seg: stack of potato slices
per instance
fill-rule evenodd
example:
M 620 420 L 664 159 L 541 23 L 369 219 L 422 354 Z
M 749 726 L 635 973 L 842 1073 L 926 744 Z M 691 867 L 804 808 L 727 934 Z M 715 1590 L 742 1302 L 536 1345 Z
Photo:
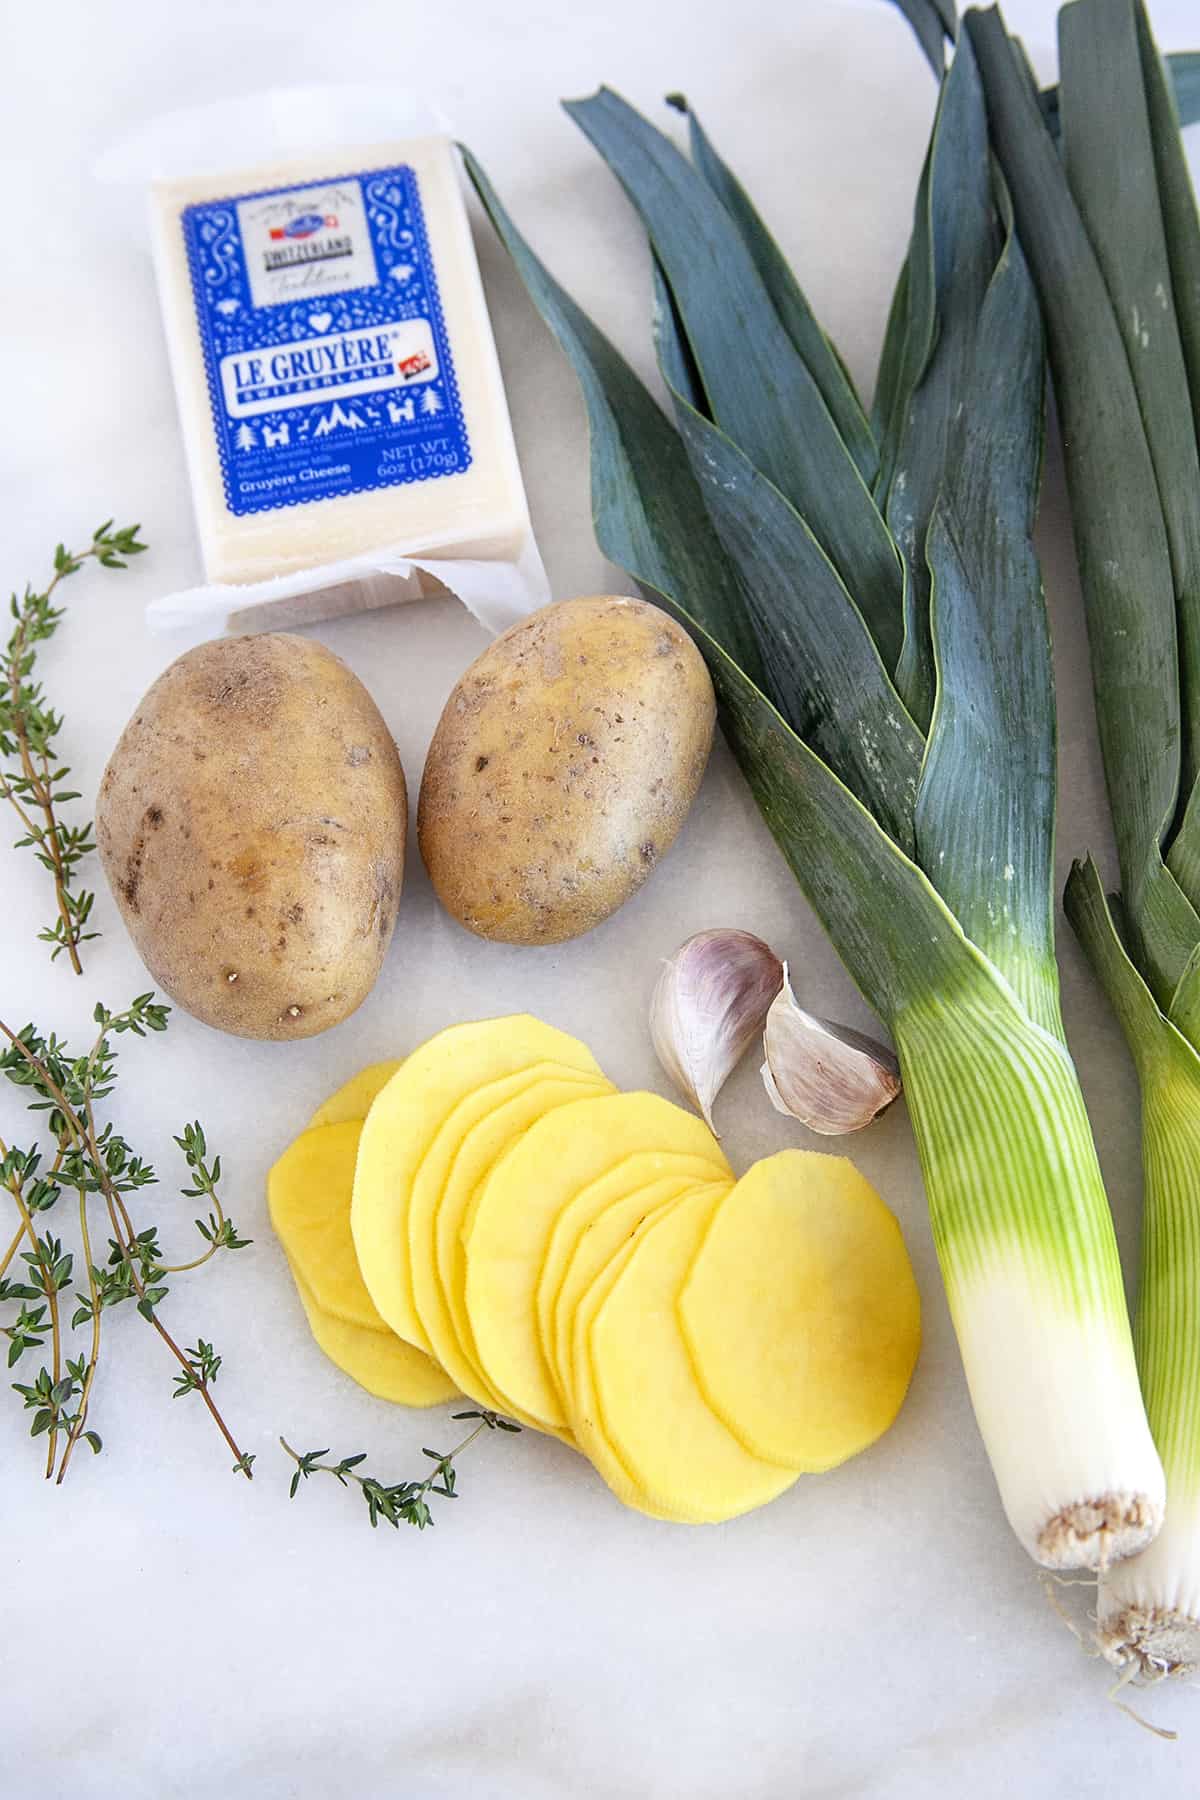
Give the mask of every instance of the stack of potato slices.
M 318 1345 L 371 1393 L 409 1405 L 431 1405 L 456 1393 L 581 1449 L 620 1499 L 651 1516 L 694 1523 L 726 1520 L 775 1498 L 802 1473 L 828 1468 L 865 1448 L 893 1423 L 909 1383 L 920 1340 L 919 1296 L 896 1219 L 846 1158 L 790 1150 L 757 1163 L 739 1182 L 704 1121 L 652 1093 L 618 1093 L 581 1042 L 529 1016 L 452 1026 L 397 1063 L 367 1068 L 327 1102 L 270 1171 L 269 1206 Z

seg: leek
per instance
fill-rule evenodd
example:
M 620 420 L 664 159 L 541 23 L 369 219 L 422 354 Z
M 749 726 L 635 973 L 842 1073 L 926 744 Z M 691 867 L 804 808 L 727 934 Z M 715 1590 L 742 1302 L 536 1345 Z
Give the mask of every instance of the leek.
M 1014 196 L 1020 231 L 1039 286 L 1063 430 L 1064 453 L 1083 583 L 1103 754 L 1120 864 L 1121 899 L 1109 903 L 1093 862 L 1077 863 L 1067 884 L 1066 910 L 1123 1027 L 1141 1088 L 1144 1218 L 1136 1339 L 1143 1391 L 1167 1480 L 1167 1521 L 1154 1544 L 1101 1579 L 1097 1617 L 1101 1647 L 1113 1663 L 1148 1675 L 1200 1667 L 1200 444 L 1200 229 L 1168 78 L 1139 0 L 1079 0 L 1060 14 L 1059 154 L 1041 120 L 997 12 L 967 15 L 983 70 L 993 139 Z
M 1031 539 L 1041 461 L 1043 348 L 1035 296 L 1003 191 L 992 181 L 982 92 L 970 42 L 961 38 L 945 73 L 871 420 L 875 448 L 862 445 L 864 412 L 841 389 L 844 372 L 814 339 L 764 227 L 693 118 L 693 160 L 607 89 L 568 109 L 616 173 L 646 226 L 654 255 L 656 347 L 674 418 L 668 419 L 627 363 L 536 259 L 473 157 L 466 168 L 535 303 L 575 367 L 589 408 L 595 526 L 603 551 L 690 628 L 709 662 L 726 736 L 766 821 L 859 988 L 893 1032 L 927 1187 L 933 1230 L 974 1407 L 1009 1521 L 1028 1553 L 1050 1568 L 1098 1567 L 1149 1544 L 1162 1520 L 1163 1478 L 1142 1405 L 1110 1214 L 1078 1082 L 1062 1032 L 1053 944 L 1054 698 L 1045 605 Z

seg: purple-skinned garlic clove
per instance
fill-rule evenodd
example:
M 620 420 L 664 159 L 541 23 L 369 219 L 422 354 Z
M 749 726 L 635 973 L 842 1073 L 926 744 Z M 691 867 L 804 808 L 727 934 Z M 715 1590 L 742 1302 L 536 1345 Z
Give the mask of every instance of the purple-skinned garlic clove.
M 898 1096 L 901 1089 L 899 1065 L 891 1050 L 866 1035 L 815 1016 L 798 1006 L 784 965 L 782 986 L 767 1015 L 763 1041 L 765 1059 L 760 1074 L 775 1110 L 794 1118 L 819 1135 L 837 1136 L 863 1129 Z
M 713 1130 L 712 1107 L 724 1082 L 762 1029 L 770 1007 L 785 978 L 785 967 L 766 943 L 744 930 L 729 928 L 702 931 L 687 940 L 664 965 L 650 1005 L 651 1034 L 659 1061 L 683 1097 L 695 1105 Z

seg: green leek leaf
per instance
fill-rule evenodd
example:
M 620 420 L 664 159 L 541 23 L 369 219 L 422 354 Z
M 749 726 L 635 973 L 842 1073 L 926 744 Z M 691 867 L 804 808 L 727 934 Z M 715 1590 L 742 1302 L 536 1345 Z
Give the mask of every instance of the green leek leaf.
M 672 395 L 679 431 L 705 505 L 728 558 L 739 571 L 762 655 L 766 692 L 790 725 L 853 791 L 908 854 L 914 849 L 913 815 L 924 744 L 890 680 L 860 613 L 813 535 L 791 505 L 720 430 L 695 408 L 678 314 L 657 264 L 656 334 L 661 371 Z
M 885 413 L 877 413 L 876 424 L 880 446 L 880 461 L 874 487 L 877 502 L 885 508 L 912 393 L 927 369 L 936 337 L 936 309 L 929 191 L 931 143 L 919 177 L 910 243 L 892 301 L 881 362 L 888 366 L 888 404 Z M 896 298 L 903 286 L 903 303 Z
M 879 439 L 886 435 L 896 407 L 905 353 L 905 343 L 908 327 L 908 297 L 909 265 L 907 253 L 898 275 L 890 306 L 880 358 L 872 407 L 872 426 Z
M 1134 963 L 1116 922 L 1121 910 L 1118 896 L 1106 897 L 1095 861 L 1089 856 L 1073 863 L 1064 891 L 1064 911 L 1118 1019 L 1142 1079 L 1156 1079 L 1161 1073 L 1161 1060 L 1168 1033 L 1175 1035 Z
M 703 410 L 702 388 L 668 281 L 660 263 L 654 258 L 652 264 L 654 283 L 653 331 L 660 371 L 675 403 L 680 397 L 697 413 Z
M 1180 125 L 1186 127 L 1200 121 L 1200 51 L 1169 53 L 1166 58 L 1166 71 L 1171 84 Z
M 1165 525 L 1129 362 L 1099 265 L 1070 193 L 1064 171 L 995 8 L 967 13 L 966 22 L 983 77 L 992 139 L 1012 194 L 1021 241 L 1037 284 L 1048 338 L 1086 607 L 1100 734 L 1130 925 L 1159 1005 L 1167 1006 L 1200 934 L 1200 920 L 1161 861 L 1160 844 L 1173 817 L 1179 791 L 1180 717 L 1174 587 Z
M 871 414 L 872 431 L 878 443 L 890 438 L 895 443 L 899 425 L 897 409 L 902 391 L 909 317 L 909 260 L 907 252 L 893 291 L 881 353 Z M 957 17 L 953 0 L 914 0 L 911 6 L 897 0 L 913 28 L 940 82 L 944 74 L 944 38 L 957 36 Z M 875 482 L 876 497 L 886 490 L 886 483 L 877 467 Z
M 1180 131 L 1180 115 L 1143 6 L 1136 8 L 1137 31 L 1160 200 L 1170 262 L 1175 312 L 1186 364 L 1194 417 L 1200 417 L 1200 215 Z M 1200 115 L 1200 56 L 1196 57 L 1196 106 Z
M 592 430 L 605 446 L 604 460 L 593 459 L 593 500 L 596 516 L 606 517 L 614 562 L 655 586 L 677 580 L 688 589 L 699 625 L 744 669 L 752 682 L 761 675 L 758 647 L 746 613 L 743 594 L 713 532 L 678 435 L 632 370 L 572 299 L 547 273 L 515 228 L 475 158 L 464 148 L 462 153 L 469 178 L 547 324 L 575 366 L 582 385 Z M 669 519 L 688 518 L 688 536 L 674 544 L 671 564 L 660 562 L 657 510 Z
M 893 0 L 905 15 L 935 75 L 941 80 L 945 65 L 945 38 L 955 39 L 957 29 L 957 20 L 953 0 Z
M 1059 13 L 1063 164 L 1069 185 L 1101 269 L 1132 372 L 1170 548 L 1180 659 L 1182 732 L 1180 777 L 1185 795 L 1190 793 L 1200 762 L 1200 465 L 1186 368 L 1175 309 L 1172 271 L 1162 213 L 1133 0 L 1076 0 Z M 1196 213 L 1188 191 L 1193 226 Z
M 965 935 L 922 871 L 902 853 L 858 800 L 793 732 L 729 657 L 696 630 L 688 610 L 669 590 L 659 589 L 660 600 L 692 629 L 706 658 L 718 697 L 724 733 L 768 826 L 856 985 L 876 1012 L 892 1027 L 909 1010 L 929 1005 L 930 993 L 938 994 L 938 1008 L 950 1011 L 963 993 L 985 994 L 998 1032 L 1008 1019 L 1015 1034 L 1030 1029 L 1013 993 Z M 619 523 L 597 516 L 602 545 L 609 545 L 619 533 Z
M 1200 51 L 1169 53 L 1165 59 L 1165 71 L 1174 100 L 1179 126 L 1185 128 L 1200 121 Z M 1059 90 L 1056 84 L 1040 91 L 1039 100 L 1047 126 L 1056 138 L 1059 133 Z
M 1031 94 L 1035 98 L 1039 96 L 1039 89 L 1036 72 L 1023 40 L 1015 36 L 1010 36 L 1010 42 L 1014 51 L 1017 55 L 1029 86 Z
M 843 441 L 868 484 L 873 480 L 878 461 L 878 448 L 873 432 L 844 364 L 817 320 L 791 268 L 739 180 L 720 157 L 683 95 L 672 95 L 668 102 L 687 115 L 691 151 L 694 165 L 732 217 L 788 335 L 812 375 Z
M 1172 876 L 1195 906 L 1200 900 L 1200 777 L 1196 778 L 1187 798 L 1178 830 L 1168 852 L 1167 863 Z
M 884 512 L 907 566 L 905 641 L 897 672 L 897 684 L 919 726 L 927 727 L 932 710 L 935 686 L 929 620 L 929 573 L 924 550 L 930 518 L 946 473 L 947 435 L 972 353 L 975 325 L 996 257 L 984 106 L 973 55 L 964 43 L 943 83 L 908 256 L 910 323 L 908 350 L 892 427 L 882 460 L 888 482 Z
M 1165 68 L 1153 39 L 1144 8 L 1137 7 L 1138 48 L 1140 52 L 1163 221 L 1167 239 L 1173 297 L 1190 392 L 1192 417 L 1200 417 L 1200 221 L 1179 128 L 1179 117 Z M 1194 905 L 1200 903 L 1200 776 L 1194 774 L 1179 828 L 1168 854 L 1168 866 Z M 1186 601 L 1180 598 L 1180 635 L 1184 650 L 1183 681 L 1187 715 L 1194 720 L 1197 706 L 1195 656 L 1199 609 L 1193 594 L 1190 611 L 1185 611 Z M 1172 1004 L 1172 1018 L 1178 1006 L 1191 1011 L 1186 996 L 1178 990 Z M 1195 57 L 1197 113 L 1200 113 L 1200 57 Z M 1180 984 L 1189 990 L 1200 985 L 1200 972 Z
M 901 451 L 908 431 L 913 396 L 928 367 L 936 339 L 937 326 L 930 202 L 930 173 L 931 143 L 918 185 L 913 226 L 904 269 L 905 297 L 904 335 L 899 351 L 890 407 L 880 439 L 880 464 L 875 487 L 877 501 L 886 516 Z M 928 586 L 924 578 L 918 587 L 906 546 L 899 546 L 904 571 L 902 648 L 896 667 L 896 684 L 910 712 L 922 729 L 927 729 L 933 706 L 935 674 L 928 616 Z
M 565 107 L 612 168 L 641 215 L 677 302 L 714 419 L 801 513 L 833 562 L 877 637 L 885 665 L 892 668 L 900 639 L 903 576 L 890 535 L 808 369 L 791 342 L 735 223 L 709 186 L 675 146 L 609 89 L 602 89 L 589 99 Z
M 938 988 L 947 997 L 982 981 L 1004 1007 L 1018 1013 L 1012 993 L 966 938 L 923 873 L 900 851 L 864 806 L 791 729 L 731 650 L 738 636 L 729 619 L 740 594 L 716 538 L 701 528 L 707 517 L 681 441 L 628 364 L 550 275 L 522 238 L 474 157 L 464 151 L 467 172 L 538 308 L 577 371 L 587 404 L 592 442 L 593 512 L 603 551 L 679 617 L 696 639 L 707 661 L 720 704 L 723 729 L 772 833 L 868 1002 L 888 1021 Z M 725 594 L 725 605 L 714 605 L 713 594 Z
M 1152 850 L 1125 904 L 1138 950 L 1138 959 L 1162 1008 L 1174 1014 L 1181 986 L 1188 981 L 1197 945 L 1200 941 L 1200 917 L 1156 850 Z
M 973 335 L 971 364 L 959 382 L 960 410 L 948 441 L 944 483 L 927 538 L 938 690 L 917 812 L 918 857 L 971 940 L 1006 974 L 1031 1016 L 1061 1036 L 1054 944 L 1053 865 L 1056 776 L 1055 702 L 1050 635 L 1032 534 L 1037 510 L 1043 435 L 1043 343 L 1036 294 L 1010 220 L 1007 241 L 989 286 Z M 956 53 L 956 65 L 969 53 L 965 39 Z
M 1200 941 L 1193 951 L 1173 994 L 1167 1016 L 1174 1027 L 1194 1046 L 1200 1049 Z

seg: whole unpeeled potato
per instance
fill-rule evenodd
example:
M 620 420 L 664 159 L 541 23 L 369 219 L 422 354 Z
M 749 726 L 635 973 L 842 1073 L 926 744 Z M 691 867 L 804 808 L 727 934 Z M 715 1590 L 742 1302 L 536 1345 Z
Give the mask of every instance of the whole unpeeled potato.
M 248 1038 L 293 1039 L 318 1033 L 352 1013 L 372 988 L 393 932 L 402 884 L 407 821 L 405 778 L 396 747 L 377 708 L 356 676 L 324 646 L 299 636 L 278 634 L 216 640 L 181 655 L 149 689 L 116 746 L 102 781 L 95 820 L 99 853 L 127 927 L 157 985 L 206 1024 Z
M 601 596 L 564 601 L 543 609 L 503 633 L 464 674 L 447 702 L 429 750 L 420 793 L 418 825 L 420 850 L 441 903 L 467 928 L 485 938 L 526 945 L 557 943 L 581 934 L 604 920 L 643 883 L 677 835 L 701 781 L 713 738 L 716 705 L 706 666 L 687 634 L 664 612 L 636 598 Z

